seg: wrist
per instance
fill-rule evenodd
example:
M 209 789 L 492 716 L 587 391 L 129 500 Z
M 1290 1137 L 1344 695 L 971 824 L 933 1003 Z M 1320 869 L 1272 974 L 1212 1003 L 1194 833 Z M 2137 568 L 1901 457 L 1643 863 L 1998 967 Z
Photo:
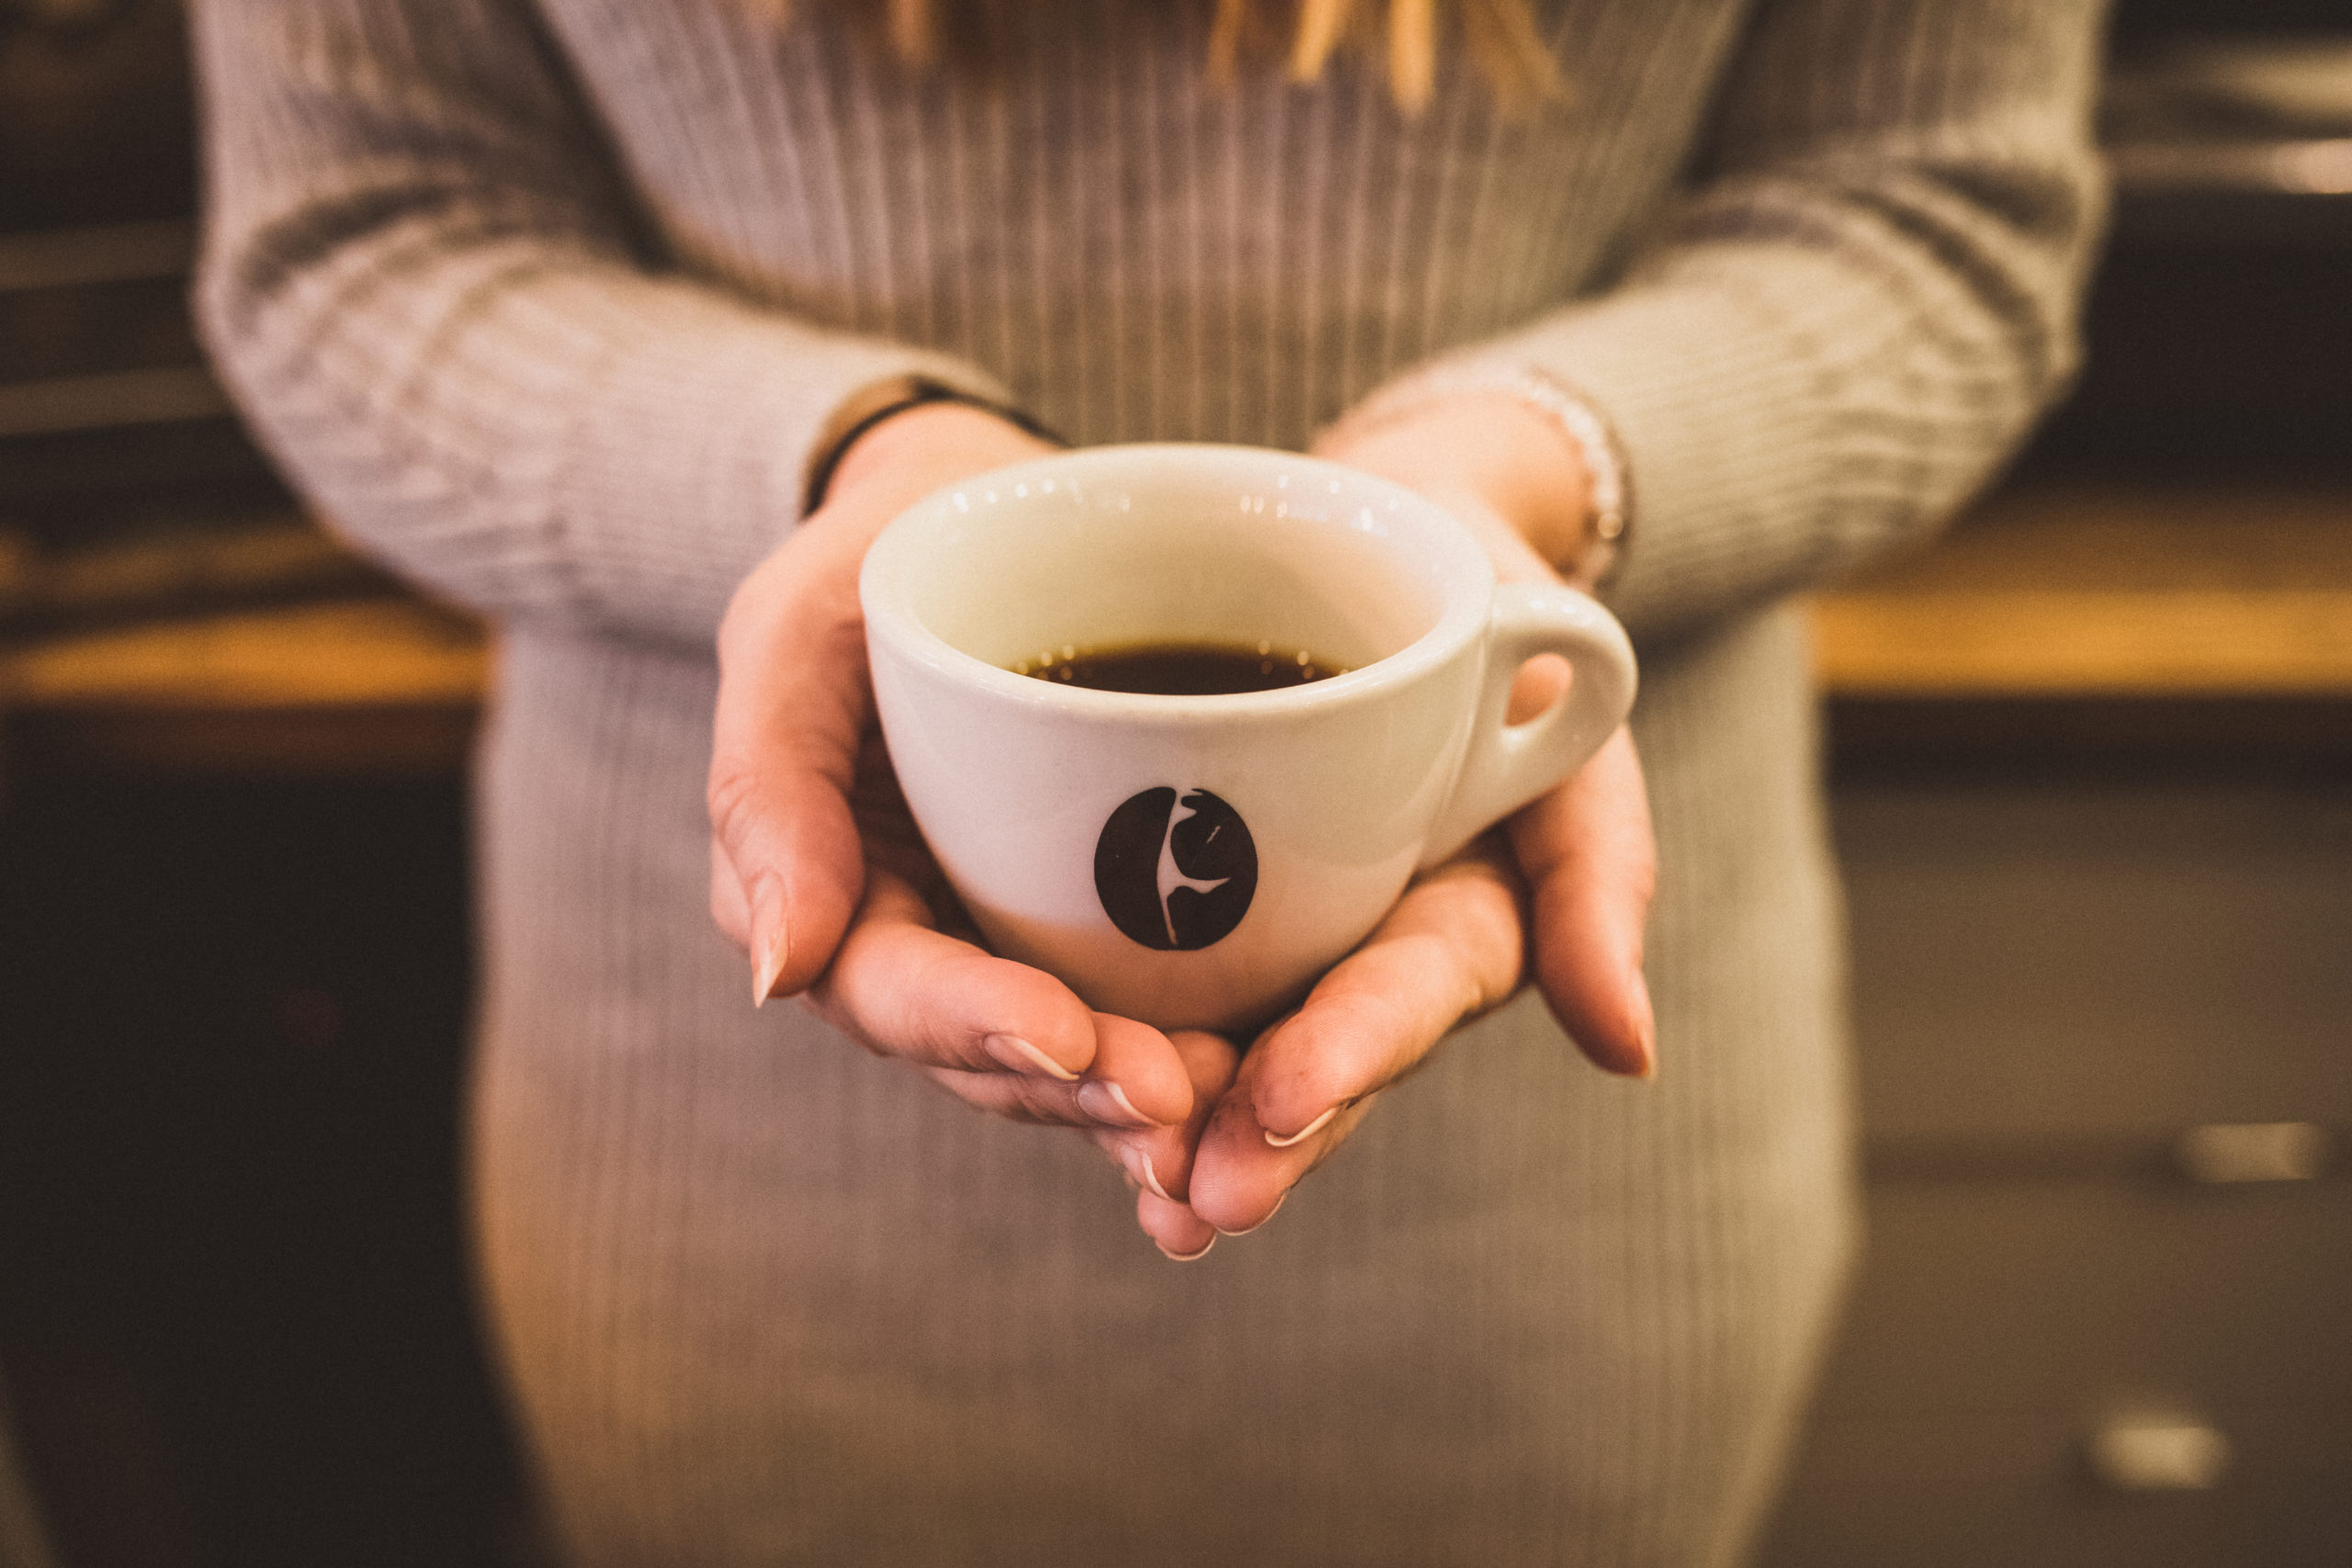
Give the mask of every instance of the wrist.
M 1578 390 L 1549 375 L 1530 369 L 1511 378 L 1505 388 L 1522 406 L 1540 414 L 1576 453 L 1587 479 L 1583 515 L 1576 530 L 1573 558 L 1554 558 L 1574 582 L 1591 591 L 1612 578 L 1624 555 L 1632 510 L 1629 469 L 1615 430 L 1600 410 Z
M 1555 422 L 1508 391 L 1480 389 L 1452 395 L 1446 400 L 1450 439 L 1457 449 L 1475 454 L 1482 490 L 1493 506 L 1547 564 L 1572 579 L 1591 538 L 1592 476 L 1581 447 L 1566 437 Z
M 922 468 L 954 467 L 956 472 L 969 472 L 1069 444 L 1020 410 L 926 378 L 909 376 L 873 384 L 845 401 L 827 423 L 814 444 L 804 481 L 803 517 L 815 513 L 843 483 L 863 483 L 876 471 L 904 467 L 912 458 Z M 989 461 L 976 460 L 993 453 L 1010 453 Z
M 1340 421 L 1317 446 L 1348 454 L 1379 451 L 1384 460 L 1371 465 L 1385 470 L 1398 465 L 1429 470 L 1427 479 L 1391 473 L 1426 491 L 1435 479 L 1447 488 L 1473 491 L 1555 570 L 1578 587 L 1595 588 L 1611 576 L 1625 546 L 1631 510 L 1627 471 L 1613 431 L 1596 408 L 1567 385 L 1535 372 L 1506 373 L 1455 367 L 1428 372 L 1375 395 Z
M 828 493 L 834 494 L 863 488 L 889 477 L 927 491 L 950 478 L 1016 461 L 1053 449 L 1049 444 L 986 408 L 944 400 L 898 409 L 856 434 L 840 451 L 831 469 Z

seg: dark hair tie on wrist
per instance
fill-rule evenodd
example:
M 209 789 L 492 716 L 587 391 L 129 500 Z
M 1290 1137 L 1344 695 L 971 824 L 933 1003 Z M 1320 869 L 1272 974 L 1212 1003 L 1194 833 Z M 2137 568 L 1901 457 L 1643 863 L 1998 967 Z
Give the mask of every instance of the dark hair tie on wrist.
M 855 418 L 827 446 L 810 466 L 803 500 L 802 517 L 811 515 L 823 503 L 833 477 L 849 451 L 862 436 L 887 421 L 912 409 L 933 404 L 952 403 L 969 407 L 997 417 L 1033 436 L 1067 448 L 1071 443 L 1023 411 L 934 381 L 911 378 L 901 384 L 902 390 Z

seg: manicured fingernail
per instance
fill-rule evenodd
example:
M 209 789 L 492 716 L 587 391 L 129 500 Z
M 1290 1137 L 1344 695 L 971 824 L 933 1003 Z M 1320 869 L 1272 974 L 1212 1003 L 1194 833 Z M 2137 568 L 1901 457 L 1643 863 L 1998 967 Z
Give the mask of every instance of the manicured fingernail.
M 1173 1201 L 1158 1179 L 1153 1162 L 1148 1154 L 1140 1150 L 1128 1150 L 1122 1153 L 1122 1162 L 1130 1176 L 1136 1180 L 1163 1201 Z
M 983 1046 L 992 1057 L 1016 1072 L 1039 1071 L 1058 1081 L 1076 1082 L 1080 1075 L 1057 1063 L 1028 1040 L 1008 1033 L 992 1033 L 984 1038 Z
M 763 1006 L 770 997 L 790 956 L 789 928 L 778 899 L 771 894 L 762 899 L 763 908 L 755 912 L 753 998 L 755 1008 Z
M 1634 1076 L 1643 1080 L 1653 1080 L 1657 1076 L 1656 1022 L 1652 1001 L 1644 978 L 1637 972 L 1635 978 L 1634 1037 L 1640 1052 L 1640 1062 Z
M 1249 1235 L 1262 1227 L 1272 1220 L 1287 1200 L 1288 1193 L 1286 1190 L 1278 1200 L 1274 1207 L 1257 1224 L 1240 1230 L 1220 1230 L 1219 1235 L 1238 1236 Z
M 1216 1244 L 1216 1236 L 1213 1234 L 1207 1242 L 1197 1251 L 1188 1254 L 1179 1254 L 1155 1242 L 1163 1256 L 1175 1262 L 1191 1262 L 1206 1256 Z
M 1278 1136 L 1269 1129 L 1263 1132 L 1264 1140 L 1273 1147 L 1285 1148 L 1295 1145 L 1320 1131 L 1330 1122 L 1340 1108 L 1335 1105 L 1317 1116 L 1296 1133 L 1286 1136 Z
M 1076 1096 L 1080 1109 L 1096 1122 L 1134 1129 L 1147 1129 L 1159 1125 L 1134 1107 L 1122 1087 L 1113 1081 L 1091 1080 L 1080 1084 Z

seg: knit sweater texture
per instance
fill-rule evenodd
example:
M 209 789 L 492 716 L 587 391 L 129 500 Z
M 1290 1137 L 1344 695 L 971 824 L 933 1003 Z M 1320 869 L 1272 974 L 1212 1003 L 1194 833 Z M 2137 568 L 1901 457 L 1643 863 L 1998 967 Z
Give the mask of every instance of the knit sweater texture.
M 1798 592 L 1931 530 L 1993 472 L 2072 369 L 2075 295 L 2101 208 L 2086 125 L 2098 17 L 2074 0 L 1537 0 L 1568 96 L 1498 105 L 1456 42 L 1418 118 L 1353 54 L 1299 86 L 1269 57 L 1207 79 L 1209 0 L 977 0 L 953 6 L 969 46 L 927 72 L 897 65 L 861 6 L 728 0 L 197 0 L 210 192 L 198 313 L 221 369 L 266 442 L 325 518 L 417 582 L 497 619 L 503 657 L 478 782 L 485 958 L 472 1166 L 487 1316 L 567 1550 L 582 1563 L 1729 1563 L 1753 1538 L 1787 1452 L 1853 1242 L 1835 886 L 1822 830 Z M 790 1008 L 749 1010 L 742 959 L 709 926 L 704 808 L 718 618 L 741 578 L 794 526 L 810 445 L 837 408 L 880 379 L 915 372 L 1024 407 L 1079 442 L 1204 439 L 1295 447 L 1359 400 L 1440 360 L 1578 387 L 1615 425 L 1633 480 L 1637 533 L 1608 594 L 1645 660 L 1637 713 L 1663 867 L 1649 944 L 1663 1066 L 1654 1086 L 1595 1074 L 1531 997 L 1458 1033 L 1261 1233 L 1179 1268 L 1136 1235 L 1116 1174 L 1076 1137 L 985 1119 Z

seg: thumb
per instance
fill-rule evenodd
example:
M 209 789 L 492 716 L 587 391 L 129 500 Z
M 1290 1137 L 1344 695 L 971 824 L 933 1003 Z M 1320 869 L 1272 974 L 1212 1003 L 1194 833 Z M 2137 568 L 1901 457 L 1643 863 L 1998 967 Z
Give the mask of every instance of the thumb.
M 1642 770 L 1629 732 L 1622 727 L 1575 775 L 1514 816 L 1510 826 L 1513 848 L 1532 893 L 1531 957 L 1537 983 L 1558 1020 L 1588 1056 L 1605 1070 L 1646 1078 L 1656 1070 L 1656 1022 L 1643 969 L 1645 927 L 1656 883 L 1656 853 Z
M 751 952 L 755 1002 L 804 990 L 822 973 L 842 940 L 864 890 L 864 856 L 849 799 L 860 743 L 872 706 L 855 583 L 858 555 L 828 529 L 797 534 L 743 581 L 722 625 L 718 641 L 720 676 L 707 799 L 713 836 L 713 907 L 725 928 Z

